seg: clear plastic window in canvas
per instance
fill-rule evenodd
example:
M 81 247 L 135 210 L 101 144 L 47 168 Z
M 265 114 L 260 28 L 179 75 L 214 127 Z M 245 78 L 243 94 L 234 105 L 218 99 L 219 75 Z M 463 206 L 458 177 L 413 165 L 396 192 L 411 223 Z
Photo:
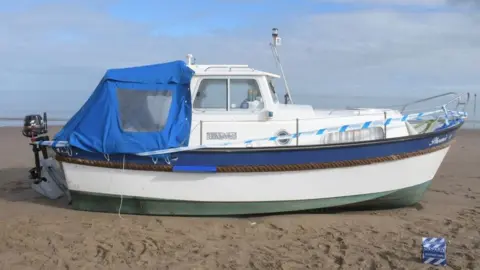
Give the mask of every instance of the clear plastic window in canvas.
M 172 92 L 167 90 L 152 90 L 150 91 L 140 90 L 117 89 L 117 95 L 119 107 L 119 114 L 122 130 L 130 132 L 158 132 L 163 130 L 167 122 L 172 101 Z

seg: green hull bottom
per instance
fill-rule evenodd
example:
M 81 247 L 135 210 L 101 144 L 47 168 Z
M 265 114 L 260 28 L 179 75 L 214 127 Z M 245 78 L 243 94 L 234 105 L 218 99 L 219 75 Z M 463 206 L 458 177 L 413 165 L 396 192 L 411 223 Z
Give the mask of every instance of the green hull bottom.
M 244 215 L 276 213 L 326 209 L 345 208 L 366 208 L 370 209 L 375 208 L 394 208 L 410 206 L 419 202 L 430 185 L 431 180 L 419 185 L 393 191 L 344 197 L 289 201 L 263 202 L 205 202 L 162 200 L 131 197 L 126 197 L 102 195 L 71 191 L 72 207 L 78 210 L 100 212 L 119 212 L 120 203 L 121 205 L 120 213 L 125 214 L 158 215 L 203 216 Z

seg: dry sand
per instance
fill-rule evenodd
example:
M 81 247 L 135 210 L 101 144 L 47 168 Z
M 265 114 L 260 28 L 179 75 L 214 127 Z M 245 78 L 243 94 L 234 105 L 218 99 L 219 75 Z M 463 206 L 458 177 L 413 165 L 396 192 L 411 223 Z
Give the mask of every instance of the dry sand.
M 444 269 L 480 269 L 480 132 L 462 130 L 422 202 L 414 207 L 393 210 L 350 212 L 331 214 L 310 213 L 240 218 L 205 218 L 137 216 L 84 212 L 71 210 L 65 200 L 50 201 L 39 196 L 29 187 L 28 170 L 34 163 L 28 140 L 20 135 L 20 128 L 0 128 L 0 269 L 437 269 L 420 262 L 422 236 L 445 237 L 448 241 L 448 266 Z

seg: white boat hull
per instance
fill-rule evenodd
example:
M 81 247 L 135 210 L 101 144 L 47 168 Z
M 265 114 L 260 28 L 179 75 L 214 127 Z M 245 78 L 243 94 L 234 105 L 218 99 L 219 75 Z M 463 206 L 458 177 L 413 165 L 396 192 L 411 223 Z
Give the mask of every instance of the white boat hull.
M 340 168 L 300 171 L 260 173 L 196 173 L 162 172 L 116 169 L 88 166 L 63 162 L 63 167 L 69 189 L 75 201 L 75 194 L 105 197 L 118 197 L 117 203 L 119 208 L 121 199 L 132 198 L 143 200 L 154 200 L 195 203 L 281 203 L 298 201 L 336 199 L 332 206 L 339 206 L 343 204 L 355 203 L 379 197 L 396 191 L 424 185 L 433 179 L 437 171 L 449 149 L 449 146 L 442 149 L 422 155 L 393 161 L 388 161 L 374 164 Z M 347 198 L 356 198 L 351 201 Z

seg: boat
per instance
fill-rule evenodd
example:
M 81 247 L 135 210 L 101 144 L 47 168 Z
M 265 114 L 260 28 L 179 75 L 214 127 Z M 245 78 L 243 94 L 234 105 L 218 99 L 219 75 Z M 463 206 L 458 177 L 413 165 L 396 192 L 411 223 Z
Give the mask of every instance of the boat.
M 36 190 L 51 199 L 67 195 L 74 210 L 112 212 L 128 214 L 200 216 L 243 215 L 291 212 L 353 206 L 407 207 L 418 203 L 434 179 L 458 131 L 466 120 L 469 95 L 451 92 L 407 104 L 403 107 L 327 109 L 320 109 L 294 103 L 278 55 L 277 47 L 282 41 L 274 28 L 270 45 L 283 76 L 255 69 L 247 65 L 199 65 L 190 53 L 186 59 L 142 66 L 109 69 L 86 102 L 51 140 L 46 135 L 29 133 L 37 164 L 30 172 Z M 427 110 L 408 111 L 409 105 L 446 96 L 451 96 L 448 102 Z M 281 77 L 285 83 L 284 102 L 280 101 L 275 86 Z M 55 153 L 48 156 L 46 148 Z M 47 121 L 36 120 L 40 125 Z

